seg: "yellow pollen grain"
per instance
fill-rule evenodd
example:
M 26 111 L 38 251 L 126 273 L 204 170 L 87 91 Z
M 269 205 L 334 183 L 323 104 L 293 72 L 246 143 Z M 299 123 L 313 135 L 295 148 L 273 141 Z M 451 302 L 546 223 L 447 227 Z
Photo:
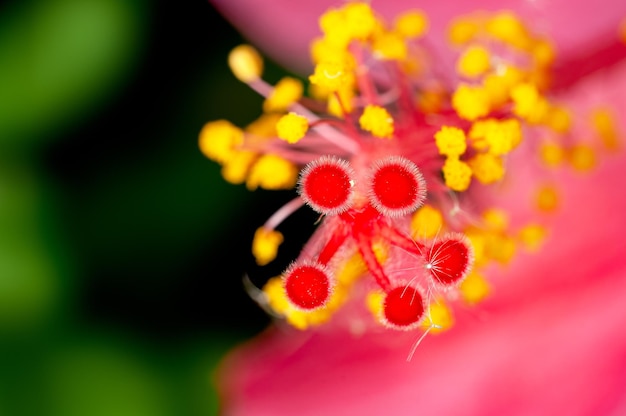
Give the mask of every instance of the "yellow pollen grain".
M 385 108 L 375 105 L 367 105 L 359 119 L 359 123 L 362 129 L 369 132 L 373 135 L 380 138 L 391 138 L 394 131 L 394 121 L 392 117 Z
M 490 69 L 491 63 L 491 59 L 490 52 L 485 48 L 481 46 L 471 46 L 463 52 L 463 54 L 458 58 L 456 69 L 459 75 L 469 78 L 476 78 L 486 73 Z
M 516 251 L 516 243 L 514 238 L 505 234 L 497 233 L 487 233 L 485 240 L 485 254 L 488 258 L 496 261 L 502 264 L 507 264 L 514 258 Z
M 467 120 L 472 121 L 476 119 L 487 115 L 490 110 L 490 102 L 489 95 L 485 89 L 479 86 L 473 86 L 466 84 L 461 84 L 455 91 L 452 97 L 452 106 L 460 117 Z
M 251 151 L 239 151 L 226 162 L 222 166 L 221 174 L 226 181 L 232 184 L 241 184 L 245 182 L 251 168 L 259 156 L 258 153 Z
M 439 154 L 451 157 L 458 157 L 464 154 L 467 148 L 465 135 L 464 131 L 456 127 L 446 126 L 442 126 L 440 130 L 435 135 L 436 145 L 439 151 Z
M 482 214 L 482 218 L 489 230 L 494 231 L 500 232 L 504 232 L 508 229 L 509 225 L 509 217 L 506 211 L 499 209 L 495 208 L 491 208 L 486 210 Z
M 446 186 L 455 191 L 465 191 L 469 186 L 471 181 L 472 171 L 468 164 L 456 158 L 452 158 L 448 157 L 446 160 L 442 169 Z
M 354 108 L 354 101 L 355 93 L 353 88 L 349 87 L 347 88 L 341 88 L 328 96 L 328 100 L 327 109 L 330 114 L 340 118 L 344 117 L 352 112 Z
M 504 175 L 505 171 L 502 159 L 501 157 L 488 153 L 478 154 L 471 158 L 468 163 L 472 170 L 474 177 L 480 182 L 484 184 L 492 184 L 502 179 Z
M 309 77 L 309 81 L 313 84 L 317 85 L 330 91 L 338 91 L 342 86 L 351 85 L 351 77 L 348 69 L 344 63 L 337 61 L 325 61 L 317 64 L 315 67 L 314 73 Z
M 303 86 L 300 80 L 290 77 L 284 77 L 277 83 L 272 92 L 265 100 L 263 103 L 263 110 L 266 112 L 282 112 L 287 110 L 289 106 L 298 101 L 303 96 Z
M 472 40 L 480 31 L 480 25 L 478 19 L 470 17 L 460 17 L 453 20 L 448 29 L 448 39 L 451 44 L 457 46 L 465 44 Z
M 554 46 L 549 40 L 545 39 L 541 39 L 534 42 L 532 46 L 532 51 L 531 51 L 535 64 L 541 67 L 547 67 L 553 63 L 556 55 Z
M 415 212 L 412 217 L 410 226 L 411 232 L 413 238 L 431 239 L 437 236 L 442 230 L 444 221 L 442 213 L 437 209 L 430 205 L 424 205 Z
M 305 136 L 308 130 L 309 126 L 308 120 L 305 117 L 293 112 L 290 112 L 280 118 L 276 124 L 276 129 L 278 137 L 292 144 L 297 142 Z
M 549 128 L 550 128 L 556 132 L 562 134 L 566 133 L 570 130 L 571 126 L 571 116 L 570 111 L 563 107 L 551 106 L 547 114 L 545 121 Z
M 236 47 L 231 51 L 228 57 L 228 64 L 235 77 L 241 81 L 247 83 L 254 81 L 260 78 L 263 70 L 263 61 L 259 53 L 252 46 L 243 44 Z
M 266 265 L 275 259 L 277 255 L 279 245 L 284 241 L 283 235 L 279 232 L 275 230 L 270 230 L 263 227 L 257 229 L 253 238 L 252 249 L 252 253 L 255 258 L 257 264 L 260 266 Z
M 385 32 L 376 36 L 372 44 L 372 50 L 377 57 L 387 60 L 394 60 L 401 61 L 406 59 L 408 51 L 404 38 L 398 34 L 391 32 Z
M 577 144 L 579 145 L 572 146 L 567 154 L 567 159 L 571 166 L 576 170 L 582 172 L 587 172 L 591 170 L 595 167 L 597 163 L 595 151 L 589 145 L 583 144 Z
M 540 94 L 535 85 L 528 83 L 522 83 L 514 87 L 511 92 L 511 98 L 514 104 L 513 113 L 531 124 L 536 124 L 542 121 L 549 109 L 548 103 Z
M 541 144 L 539 149 L 541 161 L 543 162 L 543 164 L 549 167 L 555 167 L 563 163 L 566 157 L 566 153 L 564 148 L 560 145 L 556 143 L 552 142 L 545 142 Z
M 273 138 L 277 136 L 276 129 L 276 125 L 278 121 L 282 116 L 282 114 L 276 113 L 263 113 L 255 120 L 246 126 L 245 132 L 252 136 L 257 136 L 263 138 Z
M 384 294 L 382 291 L 373 291 L 368 293 L 366 297 L 366 305 L 368 309 L 372 314 L 376 318 L 380 320 L 382 316 L 383 312 Z
M 253 190 L 259 187 L 269 190 L 276 190 L 291 189 L 295 186 L 299 172 L 297 166 L 279 156 L 272 154 L 265 154 L 260 157 L 252 167 L 246 182 L 246 185 L 249 190 Z
M 536 206 L 540 211 L 547 212 L 553 212 L 558 208 L 559 204 L 559 194 L 557 189 L 554 185 L 548 184 L 544 184 L 538 188 L 535 194 L 535 202 Z
M 450 329 L 454 324 L 454 319 L 451 311 L 442 298 L 430 303 L 427 313 L 426 318 L 422 324 L 422 328 L 427 329 L 431 329 L 430 333 L 440 333 Z
M 524 79 L 524 73 L 519 69 L 510 65 L 499 67 L 497 71 L 486 75 L 483 79 L 483 87 L 489 96 L 490 102 L 493 107 L 497 107 L 506 103 L 509 99 L 511 89 L 518 84 Z
M 471 305 L 475 305 L 485 299 L 489 295 L 491 288 L 484 276 L 476 271 L 472 271 L 463 281 L 460 285 L 459 289 L 465 302 Z
M 512 13 L 507 11 L 506 11 L 495 14 L 486 24 L 486 31 L 495 38 L 518 49 L 527 49 L 531 40 L 527 30 L 523 23 Z
M 228 121 L 224 120 L 217 120 L 205 124 L 202 129 L 199 135 L 199 147 L 202 153 L 210 159 L 222 164 L 227 162 L 235 156 L 237 152 L 237 147 L 242 145 L 244 140 L 243 131 Z
M 412 10 L 403 13 L 396 17 L 394 21 L 394 29 L 397 33 L 406 38 L 417 38 L 423 36 L 428 29 L 428 20 L 426 15 L 422 11 L 416 10 Z
M 537 252 L 542 246 L 547 236 L 547 230 L 545 227 L 538 224 L 530 224 L 523 227 L 518 233 L 518 238 L 522 243 L 526 249 L 531 252 Z
M 473 249 L 474 257 L 474 267 L 482 266 L 482 265 L 486 264 L 489 260 L 485 254 L 485 248 L 486 242 L 485 235 L 484 231 L 483 231 L 473 227 L 465 230 L 464 233 L 469 240 Z
M 614 151 L 618 150 L 620 147 L 619 136 L 613 114 L 608 108 L 595 108 L 591 114 L 591 122 L 594 129 L 599 136 L 604 146 L 607 150 Z

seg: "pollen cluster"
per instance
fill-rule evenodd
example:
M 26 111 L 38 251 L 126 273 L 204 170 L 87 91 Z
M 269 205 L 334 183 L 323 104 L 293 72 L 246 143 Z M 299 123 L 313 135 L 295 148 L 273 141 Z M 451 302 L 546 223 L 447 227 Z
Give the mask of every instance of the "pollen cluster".
M 597 109 L 585 119 L 599 141 L 580 144 L 571 133 L 577 128 L 572 111 L 549 97 L 550 75 L 556 52 L 548 39 L 534 32 L 510 11 L 460 17 L 449 23 L 448 42 L 457 64 L 451 68 L 435 68 L 424 39 L 428 34 L 428 18 L 419 9 L 406 12 L 388 24 L 365 2 L 351 2 L 323 13 L 319 20 L 321 36 L 312 42 L 313 74 L 303 79 L 287 77 L 272 86 L 262 79 L 262 60 L 249 44 L 236 48 L 229 60 L 234 75 L 266 98 L 260 118 L 242 129 L 222 120 L 207 122 L 200 134 L 200 148 L 207 157 L 222 165 L 226 181 L 269 189 L 295 189 L 294 199 L 271 216 L 255 233 L 252 250 L 259 266 L 273 261 L 285 236 L 279 231 L 282 221 L 304 205 L 321 215 L 312 237 L 300 256 L 262 288 L 262 303 L 299 330 L 340 322 L 355 330 L 366 327 L 440 332 L 453 326 L 455 305 L 475 306 L 491 294 L 490 269 L 512 262 L 518 250 L 537 251 L 550 231 L 540 222 L 511 226 L 507 212 L 472 202 L 475 190 L 507 181 L 509 156 L 523 146 L 536 152 L 536 164 L 548 170 L 568 163 L 575 171 L 593 170 L 598 152 L 619 150 L 619 133 L 608 109 Z M 558 188 L 548 183 L 538 184 L 532 205 L 541 218 L 559 208 Z M 441 72 L 455 76 L 442 78 Z

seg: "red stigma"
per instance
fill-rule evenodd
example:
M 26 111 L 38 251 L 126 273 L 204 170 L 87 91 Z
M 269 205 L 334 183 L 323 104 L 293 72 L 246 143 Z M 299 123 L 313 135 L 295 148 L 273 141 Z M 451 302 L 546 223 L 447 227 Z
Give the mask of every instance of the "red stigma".
M 308 164 L 302 171 L 299 183 L 299 191 L 304 201 L 316 211 L 323 214 L 330 215 L 341 213 L 350 207 L 352 193 L 353 179 L 353 174 L 352 170 L 346 161 L 333 157 L 325 156 Z
M 417 209 L 423 202 L 426 196 L 426 185 L 422 175 L 417 166 L 409 160 L 399 156 L 394 156 L 378 162 L 371 173 L 369 196 L 371 204 L 383 215 L 393 217 L 405 215 Z
M 435 281 L 443 285 L 453 285 L 460 282 L 468 274 L 473 258 L 473 254 L 470 246 L 466 239 L 462 236 L 452 236 L 435 243 L 428 251 L 427 256 L 427 267 Z
M 329 275 L 322 266 L 315 264 L 302 264 L 293 266 L 284 274 L 284 284 L 286 295 L 293 305 L 306 310 L 311 310 L 323 306 L 331 295 L 331 284 Z
M 425 309 L 422 296 L 418 290 L 410 286 L 399 286 L 389 291 L 386 295 L 383 305 L 383 316 L 385 321 L 392 326 L 398 329 L 411 329 L 420 323 L 425 313 Z

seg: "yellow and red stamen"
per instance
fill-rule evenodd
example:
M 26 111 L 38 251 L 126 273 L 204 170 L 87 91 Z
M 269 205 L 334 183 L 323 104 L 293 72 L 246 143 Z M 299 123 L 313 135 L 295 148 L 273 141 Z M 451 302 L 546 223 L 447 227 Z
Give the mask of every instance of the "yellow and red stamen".
M 555 52 L 546 38 L 534 35 L 514 14 L 507 12 L 461 18 L 451 24 L 449 41 L 458 54 L 457 66 L 448 70 L 433 66 L 428 56 L 431 49 L 422 37 L 428 25 L 423 13 L 411 10 L 389 26 L 366 3 L 352 2 L 326 12 L 319 21 L 323 36 L 313 42 L 312 53 L 315 69 L 309 79 L 312 97 L 304 97 L 301 82 L 288 77 L 273 87 L 261 79 L 262 62 L 258 54 L 248 45 L 235 49 L 228 60 L 236 76 L 265 97 L 265 115 L 244 131 L 225 121 L 209 122 L 200 135 L 200 148 L 210 158 L 224 165 L 224 178 L 235 183 L 246 182 L 249 188 L 286 189 L 296 186 L 299 196 L 273 214 L 255 234 L 253 252 L 260 266 L 271 262 L 284 238 L 276 228 L 293 212 L 306 204 L 322 216 L 317 230 L 296 261 L 280 276 L 270 280 L 263 289 L 266 305 L 298 329 L 325 324 L 348 302 L 365 304 L 382 326 L 402 330 L 421 328 L 434 332 L 451 327 L 453 320 L 448 304 L 461 300 L 472 306 L 488 296 L 491 285 L 481 270 L 494 263 L 506 264 L 514 257 L 518 244 L 534 252 L 548 232 L 539 222 L 510 230 L 505 212 L 464 202 L 472 197 L 471 189 L 501 182 L 505 178 L 508 158 L 528 138 L 545 141 L 531 144 L 545 167 L 555 167 L 566 161 L 579 172 L 594 168 L 597 149 L 578 142 L 571 133 L 575 122 L 569 109 L 551 102 L 546 93 Z M 590 116 L 593 129 L 607 151 L 617 151 L 619 133 L 607 110 L 600 109 Z M 536 211 L 546 214 L 558 208 L 558 190 L 547 181 L 537 186 Z

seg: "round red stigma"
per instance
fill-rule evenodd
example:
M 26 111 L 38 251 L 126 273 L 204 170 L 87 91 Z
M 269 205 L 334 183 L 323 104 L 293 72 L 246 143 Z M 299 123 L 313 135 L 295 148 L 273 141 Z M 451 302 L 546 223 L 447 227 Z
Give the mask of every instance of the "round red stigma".
M 399 286 L 392 289 L 387 293 L 383 303 L 383 320 L 392 327 L 398 329 L 407 330 L 415 328 L 422 320 L 425 314 L 425 308 L 422 295 L 418 290 L 411 286 Z
M 393 217 L 405 215 L 414 211 L 421 206 L 426 196 L 426 184 L 418 167 L 412 161 L 400 156 L 393 156 L 376 163 L 370 176 L 369 190 L 368 195 L 371 203 L 382 215 Z
M 322 214 L 331 215 L 338 214 L 345 211 L 350 207 L 354 181 L 354 177 L 352 169 L 345 160 L 330 156 L 324 156 L 305 166 L 301 173 L 299 183 L 299 192 L 304 201 L 316 211 Z
M 427 250 L 427 267 L 436 282 L 445 286 L 457 284 L 466 277 L 470 270 L 473 262 L 473 253 L 471 245 L 465 236 L 456 234 L 447 237 L 433 244 L 431 248 Z
M 331 283 L 330 276 L 323 266 L 313 263 L 307 264 L 292 265 L 285 273 L 283 279 L 286 296 L 292 304 L 300 309 L 309 310 L 315 309 L 324 305 L 329 298 L 331 293 Z

